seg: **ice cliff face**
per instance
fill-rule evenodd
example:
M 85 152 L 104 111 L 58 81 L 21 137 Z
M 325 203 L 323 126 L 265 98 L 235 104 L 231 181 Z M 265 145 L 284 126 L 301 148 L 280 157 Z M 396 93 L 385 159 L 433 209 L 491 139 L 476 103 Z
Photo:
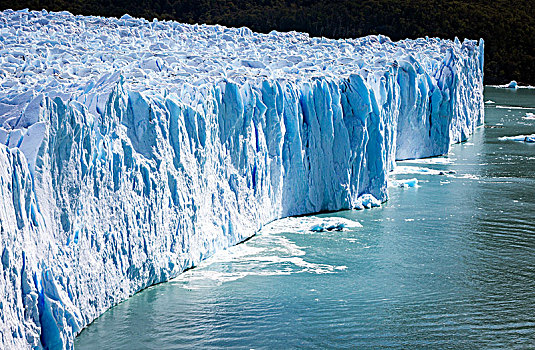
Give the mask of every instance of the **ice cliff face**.
M 394 42 L 381 36 L 336 41 L 294 33 L 255 34 L 251 30 L 142 20 L 124 16 L 120 19 L 76 16 L 66 13 L 1 11 L 0 17 L 0 348 L 71 348 L 75 334 L 111 306 L 149 285 L 168 280 L 216 251 L 245 240 L 266 223 L 285 216 L 359 207 L 371 195 L 382 201 L 387 199 L 387 175 L 395 160 L 446 154 L 451 143 L 463 140 L 483 121 L 482 79 L 483 43 L 425 39 Z

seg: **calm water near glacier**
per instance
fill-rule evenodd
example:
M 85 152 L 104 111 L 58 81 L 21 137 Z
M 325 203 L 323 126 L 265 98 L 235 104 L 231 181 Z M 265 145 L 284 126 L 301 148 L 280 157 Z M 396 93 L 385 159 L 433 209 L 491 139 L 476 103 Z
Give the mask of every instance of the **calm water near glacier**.
M 487 87 L 484 100 L 493 100 L 496 104 L 486 104 L 486 127 L 479 129 L 467 143 L 454 145 L 449 156 L 398 164 L 396 179 L 418 178 L 420 188 L 389 188 L 390 201 L 381 208 L 363 211 L 348 211 L 332 214 L 361 222 L 364 227 L 345 232 L 314 233 L 267 231 L 210 259 L 171 282 L 149 288 L 107 312 L 84 331 L 76 340 L 76 349 L 268 348 L 272 349 L 309 348 L 535 348 L 535 145 L 498 140 L 502 136 L 535 133 L 535 121 L 521 118 L 528 112 L 535 112 L 535 90 L 509 91 Z M 456 174 L 438 175 L 439 171 L 455 170 Z M 533 109 L 510 109 L 502 106 L 532 107 Z

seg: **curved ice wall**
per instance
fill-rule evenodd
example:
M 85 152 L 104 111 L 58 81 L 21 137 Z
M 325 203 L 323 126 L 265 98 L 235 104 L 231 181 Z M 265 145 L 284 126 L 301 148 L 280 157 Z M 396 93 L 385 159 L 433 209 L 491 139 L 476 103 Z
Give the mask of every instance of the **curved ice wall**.
M 71 348 L 75 334 L 111 306 L 150 285 L 167 280 L 216 251 L 244 240 L 268 222 L 284 216 L 359 207 L 361 195 L 370 194 L 382 201 L 387 199 L 387 172 L 395 165 L 393 160 L 446 154 L 451 143 L 463 140 L 483 121 L 482 87 L 483 43 L 425 39 L 394 42 L 381 36 L 336 41 L 294 33 L 256 34 L 247 29 L 139 20 L 124 15 L 121 19 L 74 16 L 68 13 L 26 12 L 0 12 L 0 348 Z

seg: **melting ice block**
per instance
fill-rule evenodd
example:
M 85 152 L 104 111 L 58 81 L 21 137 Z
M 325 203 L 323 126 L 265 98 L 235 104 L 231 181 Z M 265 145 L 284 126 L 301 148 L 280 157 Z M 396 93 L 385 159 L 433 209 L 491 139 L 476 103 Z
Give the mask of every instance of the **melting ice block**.
M 509 137 L 505 136 L 500 138 L 500 140 L 506 140 L 519 142 L 534 143 L 535 141 L 535 134 L 530 134 L 532 135 L 525 135 L 511 136 Z
M 509 83 L 505 85 L 507 86 L 504 87 L 511 89 L 517 89 L 518 87 L 518 83 L 514 80 Z
M 74 335 L 108 308 L 147 286 L 170 279 L 217 251 L 248 238 L 267 222 L 294 215 L 378 205 L 387 199 L 387 174 L 397 160 L 446 154 L 451 143 L 465 140 L 483 120 L 483 42 L 431 38 L 393 42 L 383 35 L 343 40 L 318 39 L 299 32 L 259 34 L 248 29 L 142 20 L 125 15 L 119 19 L 56 13 L 6 10 L 0 13 L 0 254 L 0 348 L 72 348 Z
M 345 231 L 362 227 L 363 226 L 359 222 L 341 217 L 328 217 L 306 216 L 301 217 L 291 217 L 279 220 L 269 224 L 263 228 L 263 232 L 278 233 L 284 232 L 299 233 L 321 232 L 340 231 Z
M 403 188 L 415 188 L 419 187 L 418 182 L 419 181 L 415 178 L 410 179 L 398 180 L 397 179 L 396 184 L 397 186 Z M 443 173 L 442 171 L 441 173 Z

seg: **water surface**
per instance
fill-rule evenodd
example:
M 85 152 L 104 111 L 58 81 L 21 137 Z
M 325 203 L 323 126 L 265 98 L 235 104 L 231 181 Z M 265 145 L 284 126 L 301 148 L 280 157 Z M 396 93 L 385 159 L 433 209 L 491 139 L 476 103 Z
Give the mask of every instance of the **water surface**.
M 173 281 L 147 289 L 107 312 L 86 329 L 76 340 L 76 349 L 270 348 L 534 348 L 535 341 L 535 145 L 498 140 L 503 136 L 535 133 L 535 121 L 521 118 L 528 112 L 535 112 L 535 90 L 511 91 L 487 87 L 484 99 L 496 102 L 486 105 L 486 127 L 480 128 L 468 142 L 452 146 L 450 156 L 400 163 L 393 179 L 418 178 L 420 188 L 389 188 L 390 201 L 380 208 L 362 211 L 347 211 L 330 214 L 358 221 L 364 226 L 350 231 L 317 233 L 279 228 L 264 231 L 250 240 L 217 255 Z

